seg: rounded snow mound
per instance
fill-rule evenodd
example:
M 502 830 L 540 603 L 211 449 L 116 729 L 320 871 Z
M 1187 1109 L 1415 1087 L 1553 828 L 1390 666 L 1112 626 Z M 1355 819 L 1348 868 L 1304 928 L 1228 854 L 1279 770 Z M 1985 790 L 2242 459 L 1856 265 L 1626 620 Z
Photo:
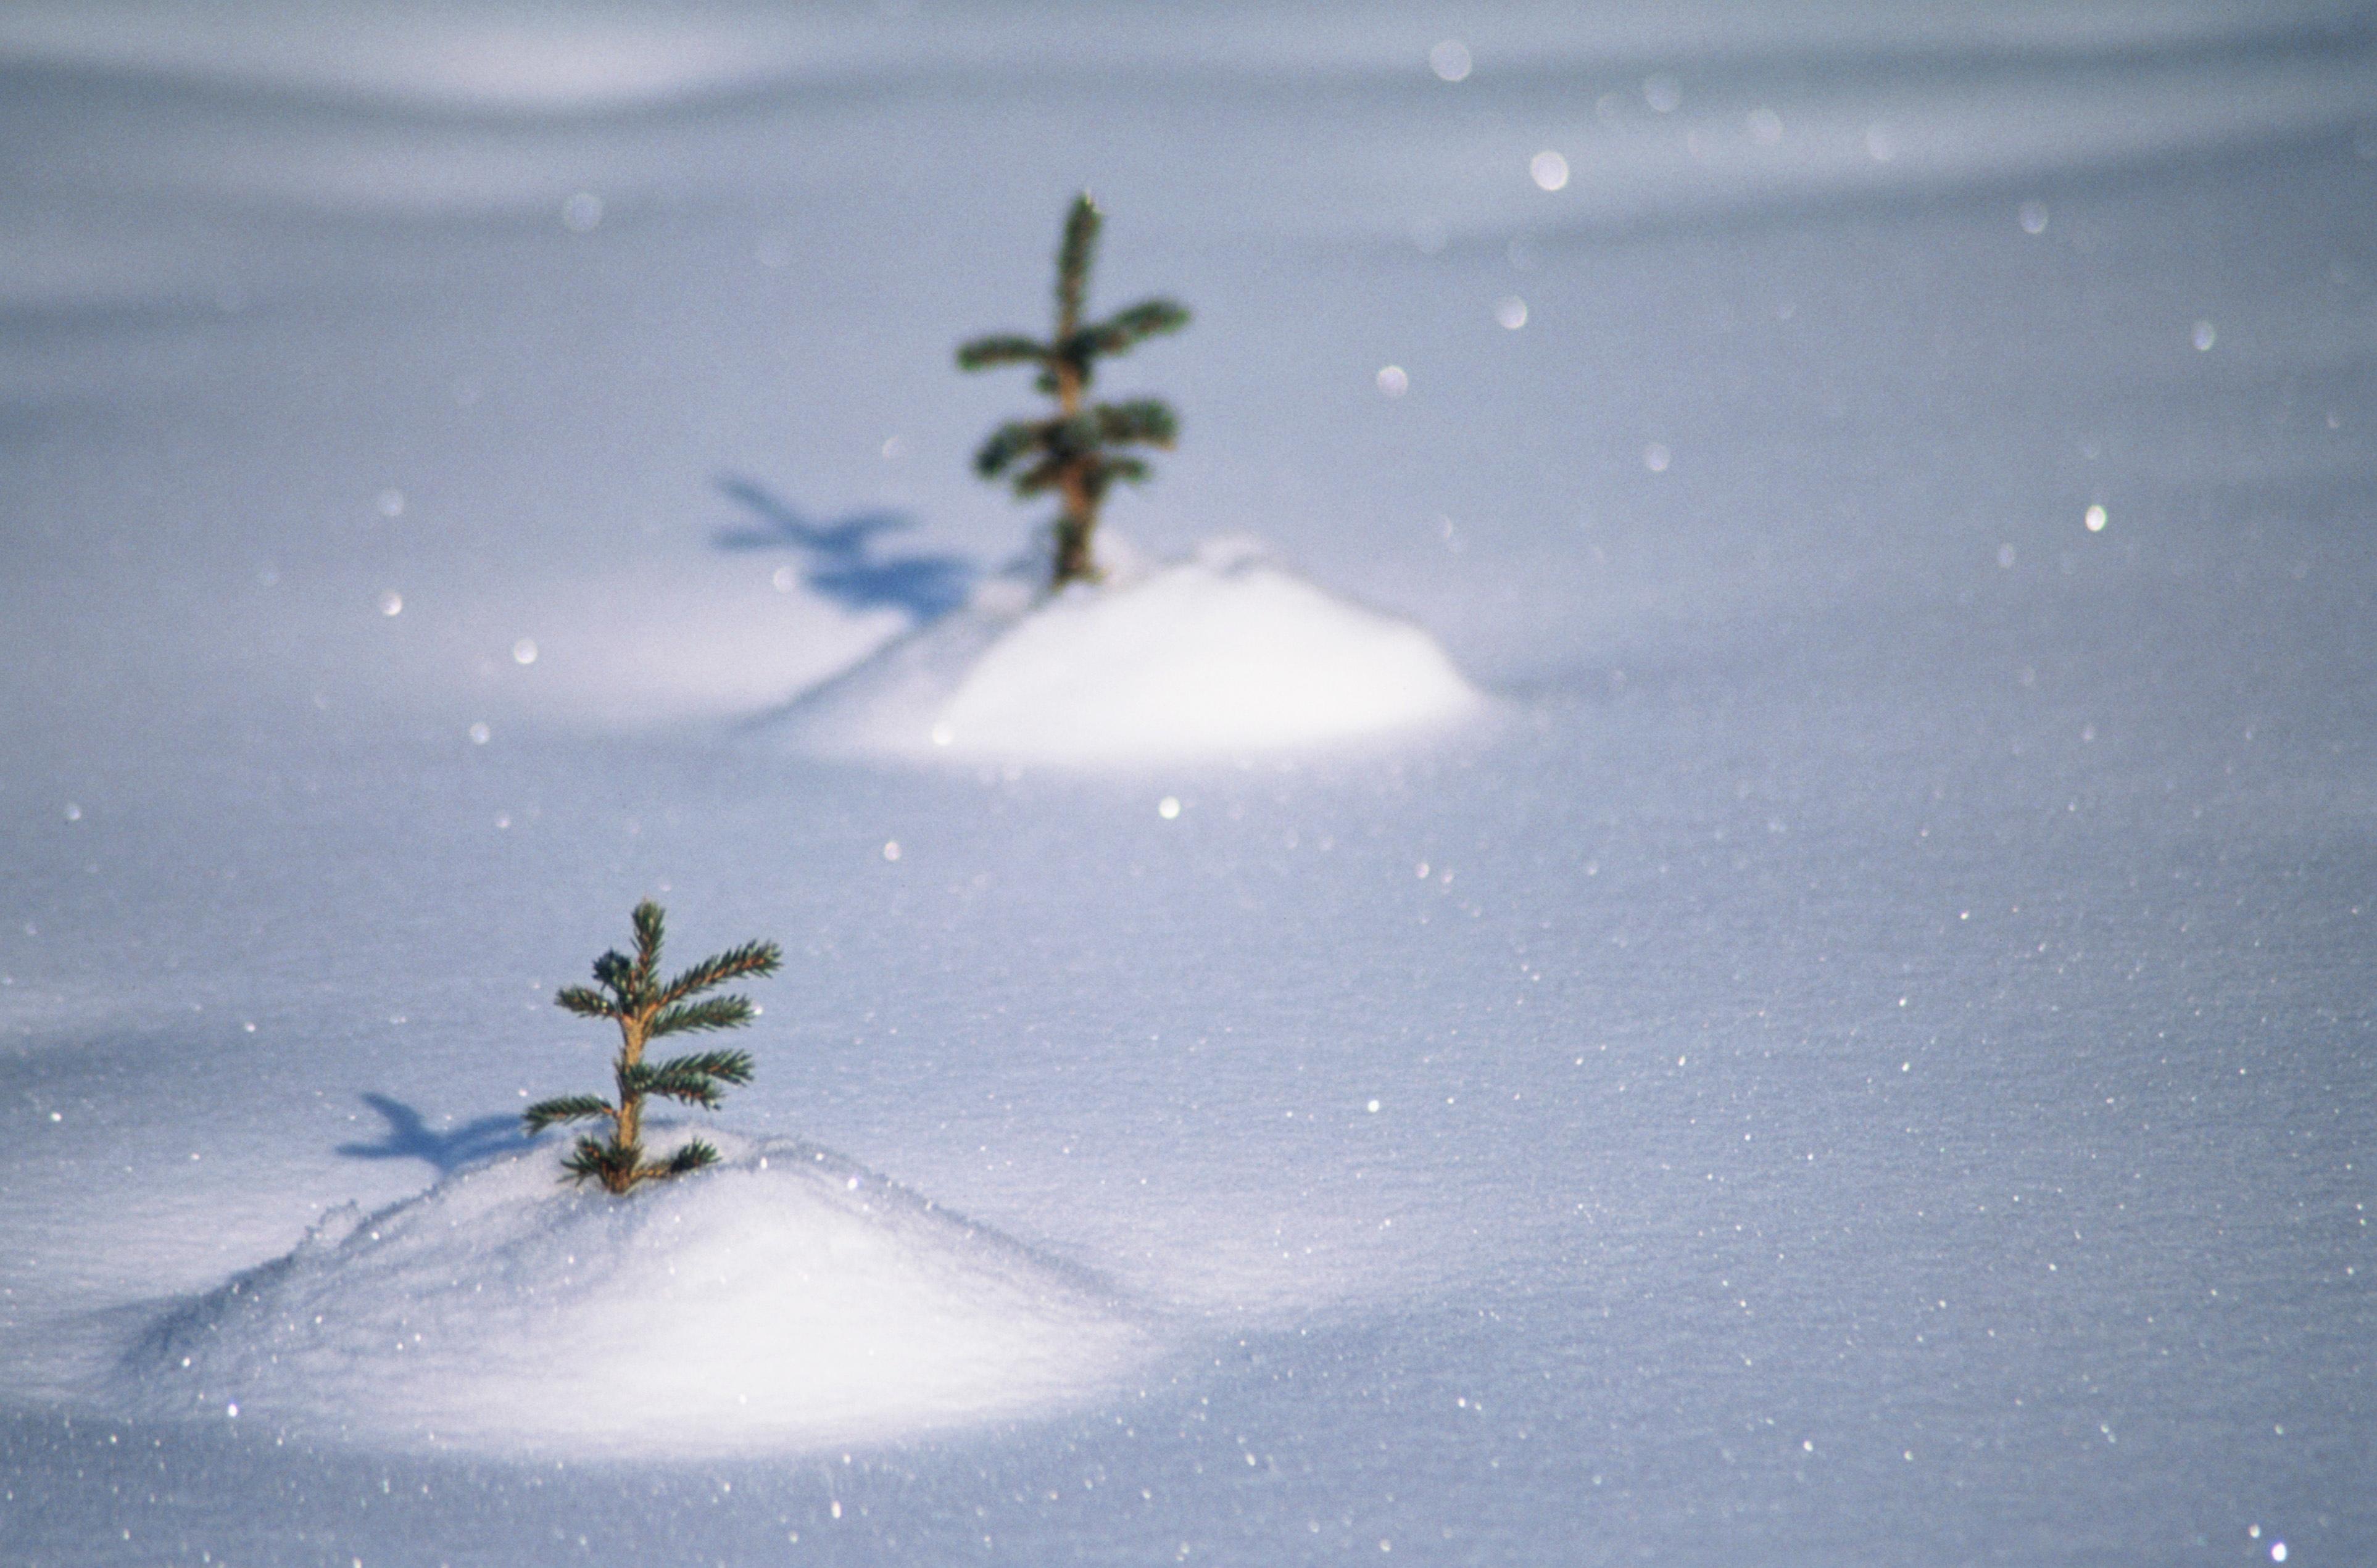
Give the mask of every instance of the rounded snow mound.
M 956 1216 L 840 1157 L 801 1143 L 714 1136 L 723 1163 L 696 1176 L 649 1185 L 626 1199 L 559 1183 L 552 1146 L 455 1174 L 418 1196 L 366 1218 L 352 1206 L 327 1216 L 293 1252 L 183 1308 L 148 1334 L 117 1371 L 119 1401 L 148 1414 L 262 1421 L 293 1433 L 364 1443 L 566 1453 L 699 1455 L 842 1443 L 1055 1409 L 1103 1391 L 1153 1348 L 1147 1324 L 1095 1279 Z
M 1191 560 L 1142 570 L 1110 549 L 1108 581 L 1049 593 L 1036 586 L 1037 567 L 1015 570 L 986 584 L 966 606 L 895 641 L 850 672 L 795 703 L 783 717 L 794 744 L 828 754 L 1011 760 L 1088 766 L 1218 758 L 1337 741 L 1451 718 L 1480 700 L 1425 629 L 1336 598 L 1272 562 L 1249 541 L 1210 543 Z

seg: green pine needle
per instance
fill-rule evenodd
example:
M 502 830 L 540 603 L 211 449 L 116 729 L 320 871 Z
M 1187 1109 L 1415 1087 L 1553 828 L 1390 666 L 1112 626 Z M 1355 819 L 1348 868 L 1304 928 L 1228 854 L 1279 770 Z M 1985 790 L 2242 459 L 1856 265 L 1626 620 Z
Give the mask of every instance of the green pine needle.
M 782 952 L 777 943 L 753 940 L 700 962 L 672 979 L 660 992 L 659 1000 L 665 1006 L 735 979 L 749 976 L 763 977 L 775 974 L 782 964 Z
M 624 1191 L 634 1184 L 642 1157 L 639 1144 L 607 1143 L 591 1138 L 581 1138 L 563 1165 L 563 1170 L 575 1181 L 598 1180 L 612 1191 Z
M 1172 300 L 1159 297 L 1141 302 L 1117 314 L 1093 330 L 1100 334 L 1102 341 L 1115 341 L 1115 346 L 1101 350 L 1105 353 L 1117 353 L 1145 339 L 1179 330 L 1188 326 L 1190 317 L 1186 307 Z
M 659 1064 L 657 1070 L 663 1074 L 698 1074 L 737 1085 L 747 1083 L 753 1075 L 754 1064 L 749 1052 L 735 1048 L 712 1048 L 670 1059 Z
M 653 1073 L 638 1078 L 634 1091 L 636 1098 L 653 1097 L 664 1098 L 696 1106 L 705 1109 L 716 1109 L 723 1101 L 723 1095 L 716 1082 L 707 1077 L 687 1074 L 671 1075 Z
M 1069 335 L 1079 321 L 1087 289 L 1102 214 L 1086 190 L 1078 196 L 1069 210 L 1057 263 L 1057 274 L 1056 290 L 1059 337 Z
M 555 995 L 555 1005 L 582 1016 L 601 1018 L 616 1017 L 616 1008 L 611 1000 L 589 987 L 572 986 L 561 987 Z
M 735 1049 L 715 1049 L 682 1056 L 657 1063 L 636 1063 L 618 1074 L 623 1096 L 659 1095 L 714 1109 L 723 1095 L 723 1086 L 747 1083 L 754 1070 L 749 1053 Z
M 1057 489 L 1061 480 L 1065 466 L 1060 460 L 1051 459 L 1017 476 L 1011 483 L 1018 497 L 1027 498 Z
M 1100 404 L 1093 412 L 1100 445 L 1143 444 L 1171 448 L 1177 436 L 1177 419 L 1170 407 L 1156 400 L 1134 400 L 1117 404 Z
M 654 1016 L 648 1035 L 654 1038 L 680 1033 L 711 1031 L 742 1026 L 749 1022 L 757 1011 L 749 1000 L 739 995 L 679 1004 L 666 1008 Z
M 532 1136 L 555 1124 L 597 1117 L 615 1118 L 616 1112 L 610 1103 L 595 1096 L 580 1095 L 558 1097 L 535 1103 L 522 1113 L 526 1131 Z
M 696 1139 L 683 1145 L 673 1154 L 663 1174 L 669 1176 L 684 1175 L 718 1163 L 720 1156 L 717 1150 L 708 1143 Z
M 1044 445 L 1047 438 L 1048 422 L 1009 422 L 997 428 L 974 456 L 976 472 L 985 478 L 996 477 L 1021 457 Z
M 1017 334 L 997 334 L 972 341 L 957 350 L 957 363 L 962 369 L 972 371 L 1009 364 L 1025 363 L 1033 364 L 1045 363 L 1051 355 L 1048 348 L 1033 340 Z
M 657 968 L 663 942 L 664 910 L 654 902 L 648 899 L 639 902 L 630 915 L 637 942 L 636 976 L 639 987 L 648 987 Z

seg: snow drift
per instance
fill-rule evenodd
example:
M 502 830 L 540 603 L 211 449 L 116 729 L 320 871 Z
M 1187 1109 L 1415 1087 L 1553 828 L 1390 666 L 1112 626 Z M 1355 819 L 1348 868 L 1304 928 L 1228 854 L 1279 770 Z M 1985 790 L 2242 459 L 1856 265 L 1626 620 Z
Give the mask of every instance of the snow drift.
M 696 1454 L 803 1447 L 1032 1413 L 1102 1390 L 1153 1347 L 1146 1324 L 1095 1279 L 951 1215 L 839 1156 L 796 1143 L 714 1137 L 725 1160 L 711 1171 L 617 1199 L 556 1183 L 551 1146 L 467 1170 L 368 1218 L 351 1205 L 326 1217 L 293 1252 L 186 1306 L 150 1331 L 116 1370 L 113 1403 L 151 1415 L 261 1420 L 293 1433 L 364 1443 L 601 1455 L 627 1452 Z
M 784 716 L 789 736 L 801 748 L 836 755 L 941 756 L 1081 765 L 1217 758 L 1342 740 L 1445 719 L 1473 707 L 1480 699 L 1421 628 L 1337 599 L 1272 562 L 1249 541 L 1210 542 L 1193 559 L 1147 570 L 1109 544 L 1109 581 L 1047 594 L 1037 587 L 1039 565 L 1018 567 L 985 586 L 965 607 L 897 640 L 843 676 L 798 701 Z

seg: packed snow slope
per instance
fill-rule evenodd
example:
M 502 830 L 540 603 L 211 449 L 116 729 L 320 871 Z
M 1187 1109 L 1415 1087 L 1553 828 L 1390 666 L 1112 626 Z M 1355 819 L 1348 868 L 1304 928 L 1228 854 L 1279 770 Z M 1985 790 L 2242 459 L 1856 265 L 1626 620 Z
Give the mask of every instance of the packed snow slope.
M 19 0 L 0 9 L 0 1565 L 1033 1563 L 2236 1564 L 2377 1562 L 2377 997 L 2370 984 L 2377 808 L 2377 22 L 2356 0 L 2037 4 L 1052 5 Z M 808 745 L 801 714 L 958 630 L 1045 515 L 977 481 L 968 455 L 1030 393 L 954 372 L 957 341 L 1040 318 L 1063 205 L 1089 184 L 1109 213 L 1096 300 L 1176 294 L 1197 320 L 1101 378 L 1179 410 L 1181 443 L 1106 519 L 1159 560 L 1234 533 L 1265 538 L 1314 592 L 1430 637 L 1493 717 L 1092 764 L 974 751 L 951 767 Z M 758 1074 L 712 1120 L 752 1140 L 722 1178 L 606 1210 L 536 1174 L 520 1109 L 599 1080 L 615 1041 L 551 1005 L 651 895 L 695 952 L 761 935 L 786 950 L 747 1032 Z M 624 1262 L 713 1282 L 661 1299 L 692 1324 L 807 1323 L 748 1374 L 665 1343 L 638 1397 L 689 1446 L 572 1447 L 578 1390 L 532 1374 L 665 1325 Z M 843 1188 L 776 1168 L 784 1142 L 847 1154 Z M 838 1238 L 866 1244 L 806 1298 L 782 1286 Z M 508 1406 L 414 1372 L 433 1354 Z
M 854 670 L 800 700 L 777 726 L 792 742 L 830 755 L 933 757 L 1095 766 L 1236 760 L 1436 724 L 1476 708 L 1478 698 L 1424 629 L 1343 602 L 1274 565 L 1249 541 L 1208 541 L 1192 559 L 1150 569 L 1109 541 L 1104 581 L 1047 594 L 1036 559 L 986 584 L 962 608 L 896 640 Z
M 1148 1337 L 1109 1292 L 820 1149 L 712 1135 L 726 1159 L 699 1177 L 651 1185 L 626 1199 L 556 1183 L 557 1152 L 548 1145 L 451 1174 L 424 1193 L 367 1216 L 352 1204 L 321 1220 L 295 1250 L 171 1314 L 125 1354 L 100 1394 L 112 1407 L 158 1416 L 264 1422 L 281 1432 L 369 1444 L 630 1457 L 810 1447 L 1064 1406 L 1109 1385 L 1146 1350 Z M 649 1146 L 663 1158 L 687 1131 L 658 1129 Z

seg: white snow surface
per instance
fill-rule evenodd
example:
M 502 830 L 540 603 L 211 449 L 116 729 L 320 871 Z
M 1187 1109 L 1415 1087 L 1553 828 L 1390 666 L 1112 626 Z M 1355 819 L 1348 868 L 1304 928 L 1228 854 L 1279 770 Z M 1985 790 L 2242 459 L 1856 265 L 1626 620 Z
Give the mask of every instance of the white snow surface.
M 1348 604 L 1269 561 L 1252 540 L 1215 540 L 1201 545 L 1193 558 L 1150 569 L 1109 541 L 1104 580 L 1050 594 L 1039 588 L 1037 561 L 986 583 L 963 608 L 894 640 L 857 668 L 800 701 L 783 725 L 793 741 L 828 754 L 992 760 L 1093 767 L 1243 758 L 1439 724 L 1475 709 L 1480 699 L 1422 628 Z
M 711 1137 L 724 1158 L 710 1170 L 618 1197 L 557 1182 L 554 1143 L 448 1175 L 424 1192 L 367 1216 L 351 1203 L 319 1220 L 295 1250 L 173 1312 L 129 1350 L 93 1395 L 107 1408 L 154 1416 L 263 1420 L 284 1431 L 370 1445 L 633 1457 L 654 1450 L 696 1456 L 868 1442 L 894 1433 L 1032 1414 L 1093 1397 L 1145 1357 L 1153 1340 L 1128 1304 L 1087 1276 L 936 1207 L 844 1158 L 787 1140 Z M 656 1126 L 647 1146 L 662 1158 L 689 1132 Z
M 2364 0 L 1611 0 L 1607 5 L 648 0 L 21 0 L 0 9 L 0 1568 L 1026 1563 L 2196 1564 L 2377 1562 L 2377 10 Z M 1047 702 L 1046 639 L 1095 641 L 1099 680 L 1119 676 L 1098 594 L 1003 619 L 997 572 L 1046 520 L 970 472 L 984 434 L 1036 406 L 1025 376 L 960 376 L 957 341 L 1044 326 L 1057 225 L 1085 184 L 1108 212 L 1093 305 L 1174 295 L 1195 322 L 1101 369 L 1100 395 L 1165 397 L 1181 438 L 1106 516 L 1158 561 L 1251 534 L 1291 563 L 1177 568 L 1184 599 L 1298 603 L 1265 623 L 1439 647 L 1479 716 L 1114 760 L 929 748 L 931 718 L 985 670 Z M 668 905 L 677 960 L 758 936 L 786 951 L 747 1032 L 758 1075 L 699 1123 L 736 1168 L 613 1209 L 556 1185 L 519 1110 L 599 1080 L 614 1041 L 551 1005 L 649 895 Z M 880 1265 L 832 1269 L 794 1351 L 870 1335 L 884 1359 L 652 1361 L 629 1414 L 591 1399 L 561 1330 L 612 1347 L 684 1320 L 764 1337 L 767 1285 L 840 1236 Z M 836 703 L 859 730 L 903 711 L 897 755 L 812 744 L 802 726 Z M 744 1284 L 639 1302 L 625 1281 L 750 1263 Z M 585 1409 L 675 1439 L 573 1443 Z M 903 662 L 932 676 L 914 711 L 886 694 Z M 778 1170 L 789 1144 L 860 1190 Z

